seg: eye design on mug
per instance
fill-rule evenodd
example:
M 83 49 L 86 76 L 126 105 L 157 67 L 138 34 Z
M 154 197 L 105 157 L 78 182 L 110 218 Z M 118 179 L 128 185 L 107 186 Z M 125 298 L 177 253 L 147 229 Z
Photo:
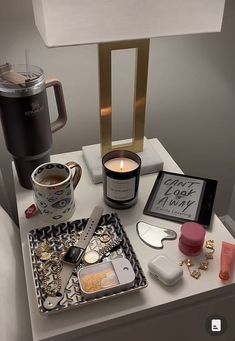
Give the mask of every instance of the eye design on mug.
M 42 193 L 38 192 L 36 192 L 35 195 L 37 198 L 40 197 L 44 196 L 43 195 Z
M 44 167 L 40 167 L 38 170 L 38 173 L 37 171 L 36 175 L 41 173 L 44 169 Z
M 56 191 L 55 193 L 56 195 L 60 195 L 63 194 L 63 190 L 59 190 L 61 191 Z
M 47 204 L 44 202 L 40 201 L 39 203 L 41 207 L 45 208 L 46 206 L 47 208 Z
M 58 208 L 62 208 L 66 206 L 70 203 L 71 199 L 69 198 L 65 198 L 61 200 L 60 200 L 53 204 L 52 203 L 52 207 L 60 209 Z
M 52 203 L 57 199 L 53 197 L 50 197 L 46 199 L 51 203 Z
M 46 164 L 46 169 L 51 169 L 55 167 L 53 164 L 48 164 L 47 166 Z
M 64 165 L 60 164 L 57 164 L 56 167 L 60 169 L 64 169 L 65 168 Z

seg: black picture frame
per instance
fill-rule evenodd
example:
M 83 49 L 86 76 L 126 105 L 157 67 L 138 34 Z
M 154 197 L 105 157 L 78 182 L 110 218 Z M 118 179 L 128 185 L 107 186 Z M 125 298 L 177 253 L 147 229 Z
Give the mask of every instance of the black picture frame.
M 184 222 L 191 221 L 199 223 L 205 226 L 209 226 L 211 218 L 217 185 L 217 181 L 215 180 L 187 175 L 173 172 L 160 171 L 155 182 L 148 199 L 143 211 L 144 214 L 164 219 L 180 222 Z

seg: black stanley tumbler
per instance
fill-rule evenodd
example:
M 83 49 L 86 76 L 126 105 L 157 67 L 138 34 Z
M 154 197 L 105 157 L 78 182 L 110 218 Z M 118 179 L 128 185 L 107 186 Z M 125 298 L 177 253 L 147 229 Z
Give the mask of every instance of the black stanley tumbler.
M 50 149 L 52 145 L 52 133 L 61 128 L 65 125 L 67 118 L 62 88 L 61 84 L 56 78 L 45 82 L 45 77 L 42 69 L 35 66 L 27 66 L 26 72 L 26 65 L 18 65 L 12 66 L 8 63 L 0 67 L 0 113 L 5 140 L 8 151 L 12 154 L 14 161 L 20 184 L 26 188 L 32 188 L 30 178 L 32 171 L 41 164 L 50 161 Z M 50 123 L 48 104 L 46 90 L 48 86 L 53 86 L 59 115 L 55 122 Z

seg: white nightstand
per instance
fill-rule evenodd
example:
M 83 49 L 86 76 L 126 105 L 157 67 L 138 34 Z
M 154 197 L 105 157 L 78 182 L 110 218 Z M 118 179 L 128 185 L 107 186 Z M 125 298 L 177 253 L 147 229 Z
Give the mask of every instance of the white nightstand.
M 35 341 L 44 340 L 50 341 L 71 340 L 103 341 L 120 339 L 127 340 L 141 340 L 146 335 L 145 340 L 170 340 L 170 333 L 177 336 L 182 330 L 184 323 L 182 318 L 177 330 L 171 329 L 170 316 L 174 311 L 176 315 L 185 310 L 186 314 L 189 308 L 195 307 L 195 325 L 199 319 L 200 304 L 208 305 L 210 301 L 229 298 L 235 291 L 234 281 L 235 275 L 225 286 L 218 277 L 220 262 L 221 241 L 234 242 L 233 238 L 215 214 L 212 218 L 211 227 L 207 231 L 206 239 L 215 239 L 216 247 L 215 257 L 210 263 L 209 270 L 197 280 L 191 277 L 185 268 L 183 280 L 169 288 L 162 285 L 150 275 L 147 269 L 147 264 L 150 259 L 159 254 L 168 254 L 178 262 L 185 258 L 178 249 L 178 239 L 164 242 L 164 248 L 160 250 L 153 249 L 144 244 L 139 238 L 136 231 L 136 223 L 140 220 L 175 230 L 179 236 L 181 224 L 144 215 L 143 210 L 157 175 L 153 174 L 141 176 L 138 201 L 135 207 L 125 210 L 116 210 L 144 271 L 148 281 L 148 287 L 135 293 L 117 298 L 95 303 L 69 311 L 56 313 L 49 316 L 43 316 L 38 312 L 32 274 L 27 237 L 27 233 L 34 228 L 46 225 L 37 217 L 26 219 L 24 213 L 25 209 L 33 203 L 33 192 L 25 189 L 19 185 L 15 171 L 13 167 L 22 245 L 33 336 Z M 76 211 L 72 219 L 88 217 L 95 205 L 102 205 L 106 214 L 114 211 L 104 204 L 102 184 L 94 185 L 88 173 L 81 151 L 63 154 L 53 155 L 52 160 L 64 163 L 68 161 L 74 161 L 80 164 L 83 170 L 82 178 L 75 191 Z M 164 162 L 164 171 L 182 172 L 174 161 L 157 139 L 152 139 L 151 142 Z M 181 341 L 196 340 L 196 330 L 192 330 L 192 334 Z M 169 338 L 161 334 L 163 324 Z M 202 326 L 202 331 L 206 337 L 206 332 Z

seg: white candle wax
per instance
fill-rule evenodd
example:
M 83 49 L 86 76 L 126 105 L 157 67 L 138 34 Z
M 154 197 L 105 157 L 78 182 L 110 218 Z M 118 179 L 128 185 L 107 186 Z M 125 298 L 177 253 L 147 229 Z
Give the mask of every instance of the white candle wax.
M 119 158 L 114 158 L 109 160 L 105 162 L 105 167 L 112 171 L 123 173 L 135 170 L 139 166 L 137 162 L 131 159 L 123 157 L 117 157 Z

